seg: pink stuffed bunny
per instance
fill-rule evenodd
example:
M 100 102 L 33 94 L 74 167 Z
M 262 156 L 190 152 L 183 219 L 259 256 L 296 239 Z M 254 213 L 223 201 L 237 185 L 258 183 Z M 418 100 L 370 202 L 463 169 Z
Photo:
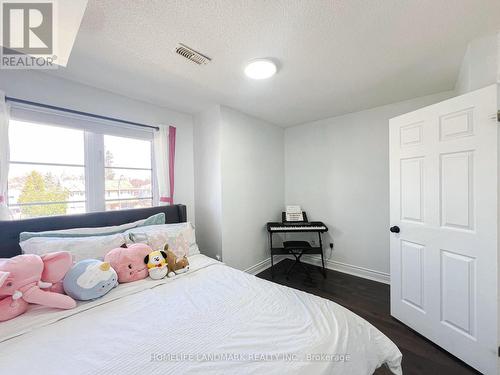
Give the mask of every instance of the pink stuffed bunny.
M 114 249 L 107 253 L 104 259 L 105 261 L 110 263 L 111 267 L 117 272 L 119 283 L 133 282 L 148 277 L 148 269 L 144 263 L 144 259 L 152 250 L 149 246 L 141 243 L 138 243 L 123 247 Z
M 30 303 L 51 307 L 65 309 L 70 309 L 75 307 L 76 303 L 71 297 L 61 294 L 63 290 L 61 282 L 65 275 L 72 265 L 72 258 L 70 253 L 66 252 L 57 252 L 48 254 L 41 256 L 30 254 L 21 255 L 7 259 L 0 259 L 0 322 L 8 320 L 26 312 L 27 308 Z

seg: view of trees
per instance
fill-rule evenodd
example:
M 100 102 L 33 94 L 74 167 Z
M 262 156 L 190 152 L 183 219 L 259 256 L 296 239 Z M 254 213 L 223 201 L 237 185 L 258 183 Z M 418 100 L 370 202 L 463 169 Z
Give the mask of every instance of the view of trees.
M 26 178 L 25 182 L 18 200 L 18 203 L 52 202 L 64 202 L 69 198 L 70 192 L 62 186 L 52 174 L 48 173 L 44 176 L 36 171 L 32 171 Z M 48 216 L 66 214 L 67 207 L 67 203 L 56 204 L 27 206 L 21 206 L 21 210 L 23 217 L 27 217 Z
M 84 168 L 72 168 L 64 169 L 60 167 L 49 168 L 45 166 L 35 169 L 30 169 L 14 164 L 11 170 L 12 174 L 9 178 L 9 201 L 14 216 L 19 219 L 35 217 L 60 215 L 84 212 L 86 199 L 85 182 L 85 173 Z M 105 177 L 105 202 L 107 210 L 146 207 L 151 206 L 152 202 L 148 197 L 152 196 L 151 187 L 151 172 L 146 171 L 122 170 L 118 173 L 113 169 L 115 158 L 111 150 L 106 150 L 105 157 L 105 167 L 104 171 Z
M 110 167 L 112 166 L 114 161 L 114 157 L 111 151 L 107 150 L 105 154 L 105 167 Z M 115 176 L 113 169 L 107 168 L 105 170 L 107 180 L 114 180 Z

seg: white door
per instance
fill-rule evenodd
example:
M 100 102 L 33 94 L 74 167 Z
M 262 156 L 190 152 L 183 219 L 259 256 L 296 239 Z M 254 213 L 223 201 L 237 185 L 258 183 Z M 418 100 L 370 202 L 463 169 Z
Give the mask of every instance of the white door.
M 497 255 L 498 181 L 497 84 L 398 117 L 390 120 L 390 216 L 392 228 L 391 239 L 391 315 L 485 374 L 497 374 L 498 364 Z

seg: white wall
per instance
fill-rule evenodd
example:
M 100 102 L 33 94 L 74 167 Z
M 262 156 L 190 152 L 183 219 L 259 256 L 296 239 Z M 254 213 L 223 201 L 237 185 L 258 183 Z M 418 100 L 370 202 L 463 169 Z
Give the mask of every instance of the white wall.
M 222 186 L 223 260 L 229 265 L 239 269 L 246 269 L 270 257 L 265 223 L 280 218 L 284 205 L 284 129 L 244 114 L 226 107 L 221 107 L 222 121 Z
M 195 121 L 195 189 L 197 224 L 197 239 L 202 252 L 210 256 L 220 255 L 225 263 L 235 268 L 246 269 L 268 258 L 269 254 L 265 223 L 270 220 L 278 219 L 283 206 L 284 190 L 284 129 L 223 106 L 217 106 L 196 116 Z
M 496 82 L 500 82 L 500 33 L 495 33 L 478 38 L 470 42 L 464 56 L 458 78 L 457 77 L 456 88 L 457 94 L 461 94 L 485 87 Z
M 329 249 L 325 253 L 335 264 L 374 273 L 387 278 L 389 271 L 389 171 L 388 119 L 440 101 L 453 96 L 454 92 L 445 92 L 342 116 L 332 118 L 285 129 L 285 204 L 299 204 L 308 214 L 309 220 L 323 220 L 331 229 L 325 237 L 325 247 L 328 249 L 328 242 L 334 242 L 334 252 L 330 255 Z
M 198 244 L 203 254 L 214 258 L 222 253 L 222 207 L 221 196 L 222 192 L 221 187 L 221 120 L 220 107 L 216 106 L 195 116 L 194 137 L 195 187 L 196 223 L 196 235 Z
M 269 257 L 267 239 L 264 225 L 267 220 L 278 219 L 285 203 L 302 205 L 308 212 L 311 219 L 325 220 L 332 229 L 331 234 L 335 243 L 333 260 L 388 273 L 388 137 L 387 122 L 390 118 L 453 95 L 445 93 L 295 127 L 283 129 L 226 107 L 217 106 L 197 116 L 194 133 L 192 116 L 42 73 L 31 71 L 0 71 L 0 88 L 10 96 L 150 124 L 171 124 L 177 126 L 176 169 L 176 202 L 188 204 L 188 219 L 195 221 L 195 186 L 196 182 L 197 234 L 201 250 L 212 257 L 219 253 L 228 264 L 241 269 L 250 267 Z
M 284 175 L 284 133 L 283 129 L 225 107 L 215 107 L 196 116 L 196 127 L 192 116 L 43 73 L 34 71 L 0 71 L 0 88 L 9 96 L 142 123 L 173 125 L 177 127 L 175 201 L 188 205 L 188 220 L 197 221 L 197 237 L 202 251 L 211 257 L 220 254 L 228 264 L 243 269 L 252 266 L 268 257 L 267 241 L 264 226 L 268 220 L 277 219 L 283 207 Z M 195 173 L 196 177 L 196 197 L 195 192 Z
M 193 149 L 193 120 L 192 116 L 160 107 L 102 90 L 39 72 L 26 70 L 1 70 L 0 75 L 0 90 L 5 91 L 6 95 L 22 99 L 113 117 L 141 123 L 173 125 L 177 127 L 176 148 L 175 202 L 186 204 L 188 209 L 188 219 L 194 222 L 194 172 Z

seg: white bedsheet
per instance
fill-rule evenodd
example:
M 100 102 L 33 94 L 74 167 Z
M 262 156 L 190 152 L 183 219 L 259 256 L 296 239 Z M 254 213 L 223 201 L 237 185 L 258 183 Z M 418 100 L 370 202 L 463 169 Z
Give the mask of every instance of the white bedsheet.
M 395 374 L 401 374 L 401 353 L 389 339 L 369 323 L 346 309 L 328 300 L 266 281 L 228 267 L 202 255 L 190 256 L 191 271 L 174 279 L 154 281 L 148 279 L 133 283 L 121 285 L 100 300 L 78 304 L 77 309 L 65 311 L 36 307 L 16 319 L 0 324 L 0 373 L 5 374 L 199 374 L 370 374 L 385 362 Z

